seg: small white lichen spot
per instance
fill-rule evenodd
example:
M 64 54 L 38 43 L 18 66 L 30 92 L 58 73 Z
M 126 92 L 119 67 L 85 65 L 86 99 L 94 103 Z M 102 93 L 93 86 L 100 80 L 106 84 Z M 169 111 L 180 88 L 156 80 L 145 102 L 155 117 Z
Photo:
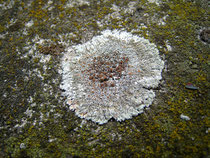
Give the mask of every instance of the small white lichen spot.
M 34 25 L 34 24 L 33 20 L 30 21 L 25 24 L 26 27 L 30 27 Z
M 77 6 L 89 5 L 88 6 L 90 5 L 90 2 L 86 0 L 68 0 L 66 6 L 64 7 L 69 8 L 71 8 Z
M 151 105 L 155 97 L 153 89 L 157 87 L 162 78 L 161 73 L 165 63 L 160 58 L 158 50 L 155 45 L 149 42 L 148 40 L 124 31 L 113 30 L 115 31 L 108 30 L 104 30 L 101 35 L 93 37 L 93 39 L 83 44 L 76 45 L 68 48 L 66 53 L 61 60 L 62 72 L 62 82 L 60 87 L 64 90 L 63 96 L 67 97 L 66 103 L 71 110 L 75 111 L 76 115 L 82 118 L 101 124 L 107 123 L 109 119 L 113 118 L 118 121 L 122 121 L 126 119 L 129 119 L 143 112 L 143 109 Z
M 180 118 L 184 120 L 189 121 L 191 119 L 189 117 L 183 114 L 182 115 L 181 113 Z
M 27 146 L 23 143 L 20 144 L 20 149 L 25 149 L 26 147 Z
M 149 3 L 156 3 L 154 4 L 158 5 L 160 4 L 160 0 L 148 0 Z

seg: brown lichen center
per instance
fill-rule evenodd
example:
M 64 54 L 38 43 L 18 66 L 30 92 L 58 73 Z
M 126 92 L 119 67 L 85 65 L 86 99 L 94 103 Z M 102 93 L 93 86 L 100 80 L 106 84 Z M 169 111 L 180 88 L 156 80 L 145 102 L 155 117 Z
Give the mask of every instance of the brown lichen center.
M 127 58 L 129 57 L 122 56 L 122 57 L 114 53 L 116 55 L 103 55 L 96 57 L 93 58 L 92 63 L 91 62 L 88 66 L 88 69 L 86 70 L 89 80 L 91 80 L 93 83 L 98 82 L 100 86 L 100 88 L 111 87 L 115 87 L 115 80 L 119 80 L 121 77 L 123 72 L 128 64 L 129 59 Z

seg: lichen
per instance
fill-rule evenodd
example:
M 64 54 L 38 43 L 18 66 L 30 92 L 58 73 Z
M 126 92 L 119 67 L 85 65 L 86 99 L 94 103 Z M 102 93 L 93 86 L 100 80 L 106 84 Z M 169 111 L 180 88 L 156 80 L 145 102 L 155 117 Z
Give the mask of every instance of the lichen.
M 61 88 L 66 91 L 62 94 L 67 97 L 67 104 L 69 104 L 71 110 L 74 110 L 79 117 L 88 119 L 101 124 L 106 123 L 109 119 L 113 118 L 118 121 L 122 121 L 143 112 L 143 109 L 151 104 L 155 96 L 155 95 L 151 88 L 156 88 L 161 78 L 161 73 L 164 66 L 164 63 L 158 55 L 158 51 L 155 46 L 145 39 L 128 33 L 124 31 L 119 31 L 115 30 L 113 31 L 107 30 L 102 32 L 102 36 L 96 36 L 90 41 L 81 45 L 74 46 L 68 49 L 68 51 L 62 60 L 63 78 Z
M 208 81 L 209 67 L 209 45 L 203 42 L 198 38 L 202 30 L 209 28 L 209 21 L 208 0 L 160 0 L 158 5 L 144 0 L 139 1 L 119 0 L 94 1 L 86 0 L 88 4 L 66 7 L 69 1 L 65 0 L 50 1 L 38 0 L 31 1 L 11 0 L 0 0 L 0 72 L 0 143 L 0 157 L 164 157 L 190 157 L 197 158 L 202 157 L 206 158 L 209 154 L 209 94 L 208 89 L 210 85 Z M 163 78 L 158 87 L 153 90 L 156 96 L 149 108 L 144 110 L 144 113 L 121 122 L 117 122 L 112 119 L 107 123 L 100 126 L 90 121 L 78 118 L 74 112 L 68 110 L 65 105 L 66 98 L 61 96 L 62 92 L 59 87 L 61 83 L 61 76 L 58 72 L 60 68 L 60 56 L 40 53 L 39 46 L 48 47 L 51 43 L 60 44 L 65 48 L 85 43 L 106 29 L 110 30 L 117 29 L 122 29 L 135 35 L 144 37 L 157 46 L 159 52 L 166 62 L 164 71 L 162 73 Z M 194 91 L 184 88 L 189 82 L 200 89 Z M 184 120 L 180 118 L 181 113 L 188 116 L 191 120 Z M 47 45 L 42 45 L 39 41 L 47 41 Z M 27 111 L 33 111 L 33 115 L 28 115 Z

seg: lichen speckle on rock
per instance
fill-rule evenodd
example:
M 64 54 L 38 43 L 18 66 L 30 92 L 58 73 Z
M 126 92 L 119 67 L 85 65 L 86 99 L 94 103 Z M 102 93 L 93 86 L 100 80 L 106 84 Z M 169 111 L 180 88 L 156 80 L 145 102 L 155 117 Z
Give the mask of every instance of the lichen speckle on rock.
M 115 31 L 105 30 L 102 34 L 85 43 L 74 46 L 68 48 L 66 53 L 62 59 L 62 78 L 61 89 L 65 90 L 62 94 L 68 98 L 66 102 L 71 110 L 74 110 L 77 116 L 102 124 L 108 122 L 109 119 L 113 118 L 118 121 L 122 121 L 126 119 L 129 119 L 143 112 L 143 109 L 151 105 L 155 96 L 153 89 L 157 87 L 161 78 L 161 74 L 164 64 L 160 57 L 156 46 L 145 39 L 124 31 L 113 30 Z

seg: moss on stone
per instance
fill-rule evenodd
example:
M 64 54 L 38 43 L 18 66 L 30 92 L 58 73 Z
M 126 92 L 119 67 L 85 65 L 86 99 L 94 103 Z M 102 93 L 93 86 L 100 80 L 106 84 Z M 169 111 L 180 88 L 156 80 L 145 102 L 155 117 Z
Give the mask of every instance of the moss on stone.
M 209 123 L 208 118 L 209 109 L 208 90 L 209 57 L 208 53 L 209 47 L 198 39 L 200 29 L 208 27 L 208 11 L 203 4 L 196 2 L 180 0 L 162 0 L 162 4 L 158 5 L 149 3 L 145 1 L 138 2 L 135 7 L 140 9 L 135 10 L 133 15 L 123 13 L 121 8 L 121 19 L 111 18 L 105 19 L 115 10 L 111 9 L 113 3 L 122 8 L 127 6 L 130 1 L 114 0 L 103 2 L 90 1 L 89 5 L 85 4 L 80 6 L 66 7 L 68 1 L 60 0 L 48 5 L 47 1 L 41 0 L 35 0 L 29 5 L 29 1 L 14 0 L 14 5 L 7 5 L 13 2 L 0 0 L 0 3 L 8 7 L 1 12 L 0 30 L 1 34 L 0 72 L 1 76 L 0 81 L 0 110 L 1 114 L 0 129 L 0 137 L 1 147 L 0 156 L 5 157 L 96 157 L 189 157 L 207 157 L 209 149 L 208 142 Z M 77 118 L 73 113 L 62 106 L 64 103 L 59 86 L 61 78 L 58 72 L 60 58 L 49 54 L 49 60 L 41 61 L 47 56 L 39 53 L 34 40 L 37 34 L 42 39 L 60 42 L 58 35 L 71 45 L 84 42 L 99 34 L 100 30 L 122 28 L 144 37 L 155 43 L 167 61 L 167 70 L 163 73 L 164 81 L 157 93 L 156 100 L 151 107 L 142 114 L 132 119 L 120 123 L 113 120 L 102 126 Z M 190 82 L 200 89 L 193 91 L 185 89 L 185 85 Z M 31 19 L 35 24 L 27 28 L 27 34 L 23 34 L 25 26 Z M 29 108 L 34 111 L 32 117 L 26 116 L 25 112 Z M 190 116 L 189 122 L 180 118 L 181 114 Z M 160 20 L 166 15 L 165 25 L 159 25 Z M 23 119 L 28 120 L 24 127 L 19 127 L 24 123 Z M 167 44 L 172 46 L 172 52 L 168 49 Z M 19 19 L 21 23 L 11 23 Z M 35 51 L 28 53 L 33 46 Z M 22 142 L 26 147 L 19 148 Z M 97 23 L 101 21 L 101 26 Z

